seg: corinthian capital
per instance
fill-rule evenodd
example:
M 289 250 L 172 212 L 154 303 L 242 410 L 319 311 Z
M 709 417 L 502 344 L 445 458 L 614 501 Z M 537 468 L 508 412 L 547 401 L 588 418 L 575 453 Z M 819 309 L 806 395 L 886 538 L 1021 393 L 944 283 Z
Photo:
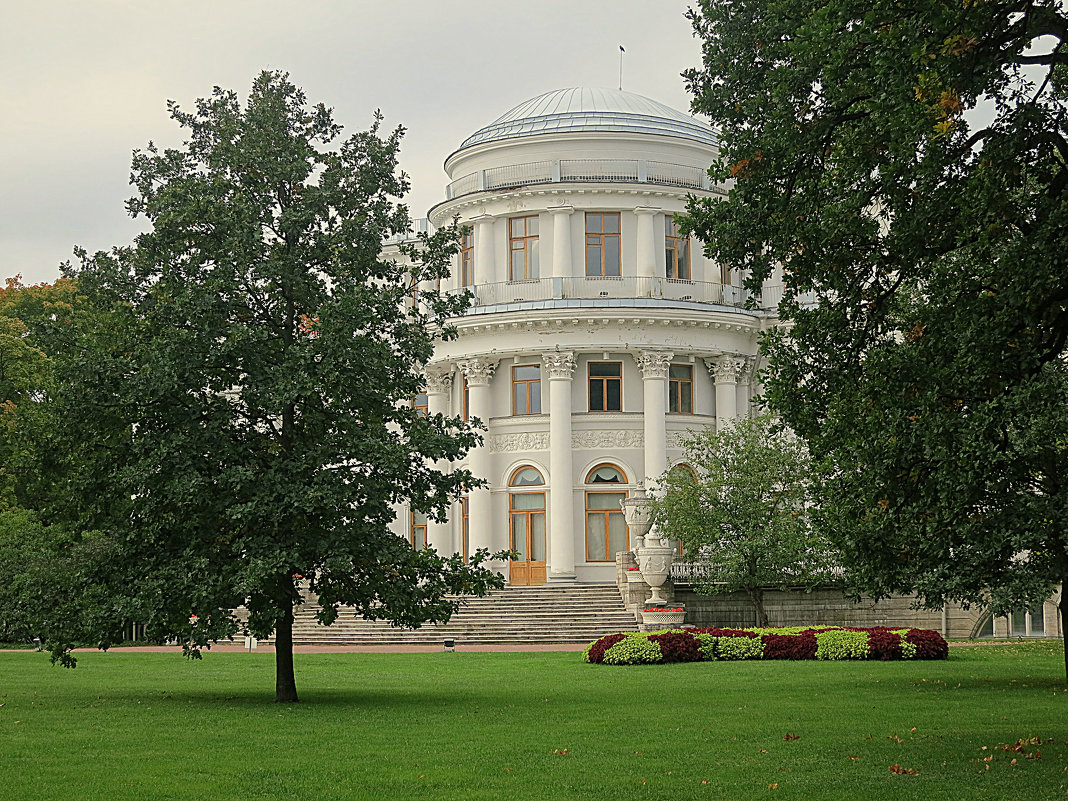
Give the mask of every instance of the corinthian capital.
M 446 394 L 450 392 L 453 380 L 453 372 L 451 367 L 441 366 L 435 367 L 428 367 L 425 372 L 425 376 L 427 387 L 428 394 Z
M 716 357 L 706 358 L 705 363 L 716 382 L 738 383 L 747 362 L 745 358 L 735 354 L 725 354 Z
M 458 367 L 465 375 L 469 386 L 487 386 L 499 361 L 495 359 L 475 358 L 458 362 Z
M 554 352 L 552 353 L 543 354 L 542 358 L 543 366 L 550 380 L 551 379 L 564 379 L 571 380 L 576 366 L 574 354 L 570 352 Z
M 638 366 L 642 373 L 643 379 L 667 379 L 671 360 L 674 356 L 674 352 L 663 351 L 642 351 L 636 360 Z

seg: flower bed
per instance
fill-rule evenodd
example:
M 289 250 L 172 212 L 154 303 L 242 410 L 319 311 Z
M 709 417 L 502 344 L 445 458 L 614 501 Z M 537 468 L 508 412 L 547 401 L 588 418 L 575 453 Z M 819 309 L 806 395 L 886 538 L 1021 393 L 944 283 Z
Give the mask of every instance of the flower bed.
M 946 659 L 949 646 L 940 634 L 932 630 L 909 628 L 798 627 L 741 629 L 695 628 L 668 629 L 649 633 L 622 633 L 609 635 L 590 644 L 582 653 L 585 662 L 621 665 L 722 660 L 763 659 L 874 660 L 921 659 Z

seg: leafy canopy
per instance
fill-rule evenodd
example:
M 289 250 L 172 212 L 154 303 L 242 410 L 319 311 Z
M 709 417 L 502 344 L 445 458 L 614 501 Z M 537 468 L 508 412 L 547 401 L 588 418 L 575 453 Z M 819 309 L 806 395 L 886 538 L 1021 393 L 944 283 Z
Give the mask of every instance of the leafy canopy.
M 831 577 L 828 546 L 813 529 L 807 516 L 813 467 L 804 443 L 776 423 L 769 414 L 753 418 L 737 420 L 718 433 L 709 428 L 690 431 L 681 441 L 687 465 L 673 468 L 662 478 L 663 493 L 652 502 L 654 521 L 664 534 L 683 543 L 686 559 L 697 564 L 696 590 L 705 594 L 745 591 L 753 599 L 759 626 L 769 623 L 763 607 L 763 591 L 765 587 L 813 586 Z
M 696 108 L 722 131 L 723 149 L 712 173 L 735 183 L 726 202 L 695 201 L 692 224 L 715 258 L 747 274 L 751 287 L 781 276 L 786 292 L 779 312 L 784 324 L 768 337 L 767 401 L 808 443 L 816 458 L 830 457 L 834 469 L 820 488 L 824 527 L 837 538 L 860 588 L 879 595 L 917 590 L 932 607 L 949 600 L 992 603 L 996 610 L 1044 598 L 1068 576 L 1068 393 L 1064 357 L 1068 326 L 1068 208 L 1068 106 L 1065 101 L 1068 18 L 1061 2 L 790 0 L 705 0 L 691 18 L 703 48 L 703 66 L 686 73 Z
M 478 566 L 485 553 L 464 561 L 414 549 L 388 529 L 400 503 L 440 518 L 447 505 L 475 481 L 466 470 L 441 474 L 428 465 L 460 458 L 479 439 L 459 418 L 417 415 L 411 404 L 436 339 L 455 335 L 444 321 L 466 308 L 467 296 L 413 291 L 417 283 L 446 276 L 458 233 L 452 226 L 402 247 L 412 264 L 404 267 L 380 254 L 384 239 L 411 231 L 407 209 L 396 202 L 409 188 L 396 163 L 402 128 L 382 134 L 378 116 L 370 129 L 338 142 L 341 130 L 325 105 L 308 105 L 304 94 L 283 74 L 266 72 L 258 77 L 244 106 L 234 92 L 217 89 L 190 112 L 170 102 L 171 116 L 189 135 L 182 148 L 134 152 L 130 212 L 152 223 L 133 246 L 81 257 L 71 272 L 100 313 L 84 333 L 78 350 L 61 360 L 53 409 L 59 437 L 74 458 L 51 512 L 94 542 L 93 603 L 103 605 L 89 634 L 103 645 L 117 641 L 124 621 L 142 622 L 150 639 L 179 638 L 191 652 L 240 630 L 232 609 L 245 604 L 249 630 L 262 637 L 274 631 L 279 655 L 278 700 L 296 700 L 289 639 L 294 605 L 302 602 L 301 586 L 317 596 L 322 623 L 333 622 L 342 604 L 359 614 L 407 626 L 448 618 L 456 605 L 453 594 L 482 593 L 500 580 Z M 68 640 L 53 642 L 61 654 Z

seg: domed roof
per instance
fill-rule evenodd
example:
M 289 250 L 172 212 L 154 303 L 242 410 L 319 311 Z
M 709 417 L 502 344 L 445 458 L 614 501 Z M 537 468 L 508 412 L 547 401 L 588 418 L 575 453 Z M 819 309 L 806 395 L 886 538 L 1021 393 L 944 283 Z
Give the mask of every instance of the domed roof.
M 711 126 L 670 107 L 640 95 L 620 90 L 593 88 L 569 88 L 550 91 L 519 104 L 491 123 L 475 132 L 462 143 L 459 150 L 478 144 L 548 133 L 577 132 L 617 132 L 640 133 L 683 138 L 709 145 L 718 145 L 718 140 Z

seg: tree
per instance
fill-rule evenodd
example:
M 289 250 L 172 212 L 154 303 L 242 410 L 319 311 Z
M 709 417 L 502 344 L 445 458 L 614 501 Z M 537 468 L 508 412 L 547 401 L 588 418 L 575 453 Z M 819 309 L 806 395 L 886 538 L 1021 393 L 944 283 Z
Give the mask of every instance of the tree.
M 820 459 L 829 458 L 834 467 L 820 487 L 824 524 L 836 537 L 859 587 L 878 596 L 915 590 L 930 608 L 954 601 L 989 604 L 996 613 L 1047 598 L 1057 583 L 1068 585 L 1068 390 L 1064 349 L 1068 331 L 1068 213 L 1068 106 L 1065 102 L 1068 18 L 1061 2 L 897 2 L 735 0 L 703 3 L 691 19 L 703 44 L 703 66 L 686 74 L 698 109 L 722 130 L 723 148 L 713 174 L 735 183 L 725 203 L 694 202 L 693 226 L 716 259 L 746 273 L 751 288 L 781 272 L 785 288 L 779 327 L 765 342 L 770 360 L 765 397 Z M 1062 620 L 1068 618 L 1068 596 L 1061 592 Z
M 831 578 L 829 549 L 810 524 L 808 513 L 813 468 L 804 444 L 767 415 L 737 421 L 723 431 L 715 432 L 708 428 L 689 432 L 681 441 L 689 468 L 677 466 L 662 477 L 663 494 L 652 501 L 653 521 L 669 538 L 681 541 L 689 559 L 701 567 L 694 586 L 702 595 L 745 591 L 752 600 L 758 626 L 768 626 L 763 590 L 768 587 L 804 586 L 809 589 Z
M 87 532 L 74 546 L 84 583 L 81 630 L 49 632 L 54 657 L 62 660 L 75 637 L 107 645 L 119 639 L 124 622 L 140 621 L 151 639 L 178 638 L 189 655 L 240 630 L 232 610 L 245 604 L 251 633 L 276 637 L 276 700 L 297 701 L 291 645 L 294 610 L 305 588 L 319 597 L 321 623 L 330 624 L 345 604 L 361 615 L 407 626 L 448 619 L 462 594 L 483 594 L 502 580 L 479 565 L 488 555 L 478 552 L 469 562 L 413 548 L 387 528 L 401 503 L 440 519 L 448 503 L 477 481 L 466 470 L 441 474 L 428 465 L 461 457 L 479 438 L 460 418 L 417 415 L 410 400 L 423 386 L 422 369 L 436 342 L 456 335 L 444 322 L 467 306 L 468 296 L 413 291 L 417 283 L 446 276 L 459 232 L 450 226 L 403 249 L 415 266 L 403 266 L 380 255 L 383 239 L 411 230 L 407 210 L 395 202 L 408 188 L 396 165 L 402 129 L 380 135 L 380 122 L 332 147 L 341 130 L 326 107 L 314 105 L 282 74 L 265 72 L 256 79 L 244 108 L 235 93 L 217 88 L 190 113 L 171 101 L 170 115 L 189 135 L 181 148 L 134 152 L 130 212 L 152 224 L 131 246 L 80 257 L 80 266 L 67 268 L 98 312 L 84 326 L 78 346 L 58 360 L 52 409 L 60 448 L 72 454 L 64 476 L 65 491 L 47 510 L 72 531 Z

